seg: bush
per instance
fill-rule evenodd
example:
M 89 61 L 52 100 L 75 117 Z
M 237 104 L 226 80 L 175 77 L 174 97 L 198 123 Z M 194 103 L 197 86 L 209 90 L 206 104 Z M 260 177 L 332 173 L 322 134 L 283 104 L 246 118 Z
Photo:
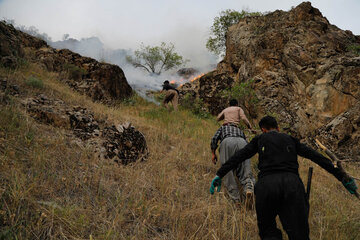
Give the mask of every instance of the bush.
M 251 79 L 250 80 L 246 82 L 236 83 L 230 88 L 224 90 L 219 93 L 220 97 L 224 97 L 228 99 L 228 100 L 233 99 L 237 99 L 239 103 L 240 104 L 246 108 L 252 118 L 256 118 L 257 116 L 257 108 L 256 106 L 259 101 L 252 86 L 252 85 L 254 81 L 255 80 Z
M 360 55 L 360 45 L 358 44 L 354 44 L 347 46 L 347 50 L 352 52 L 358 55 Z
M 65 71 L 67 71 L 70 79 L 78 80 L 80 79 L 87 73 L 86 70 L 75 65 L 71 64 L 65 64 L 64 67 Z
M 231 99 L 236 99 L 240 102 L 244 100 L 245 99 L 251 104 L 255 104 L 259 101 L 252 86 L 251 86 L 254 81 L 252 78 L 251 80 L 250 80 L 246 82 L 236 83 L 230 88 L 224 90 L 219 94 L 223 96 L 224 96 L 230 100 Z
M 185 109 L 189 110 L 195 115 L 201 118 L 210 118 L 211 115 L 207 110 L 202 99 L 192 97 L 188 92 L 183 98 L 181 101 L 181 107 Z
M 42 80 L 33 76 L 28 77 L 25 81 L 25 84 L 34 88 L 42 89 L 44 85 Z

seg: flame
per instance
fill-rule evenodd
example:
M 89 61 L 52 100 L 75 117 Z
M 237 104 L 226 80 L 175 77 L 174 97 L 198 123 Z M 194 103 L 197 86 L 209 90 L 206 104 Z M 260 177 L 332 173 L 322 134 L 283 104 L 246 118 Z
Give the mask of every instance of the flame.
M 203 74 L 200 74 L 189 81 L 192 82 L 193 82 L 201 77 L 205 75 L 205 73 L 201 73 Z
M 193 82 L 197 80 L 206 74 L 207 73 L 202 73 L 198 75 L 189 80 L 183 78 L 176 80 L 172 80 L 171 79 L 170 84 L 179 84 L 179 87 L 183 86 L 185 83 L 189 82 Z

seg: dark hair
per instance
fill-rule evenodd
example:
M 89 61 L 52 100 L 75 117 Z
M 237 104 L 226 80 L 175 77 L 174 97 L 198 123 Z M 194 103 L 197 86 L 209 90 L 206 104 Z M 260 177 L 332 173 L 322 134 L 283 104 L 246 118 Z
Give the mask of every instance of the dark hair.
M 166 80 L 165 79 L 164 84 L 169 84 L 169 82 L 170 81 Z
M 237 106 L 238 105 L 238 101 L 236 99 L 232 99 L 229 101 L 229 105 L 232 106 Z
M 266 116 L 264 117 L 260 120 L 259 125 L 260 128 L 264 128 L 268 130 L 273 129 L 274 129 L 278 128 L 278 124 L 275 118 L 271 116 Z

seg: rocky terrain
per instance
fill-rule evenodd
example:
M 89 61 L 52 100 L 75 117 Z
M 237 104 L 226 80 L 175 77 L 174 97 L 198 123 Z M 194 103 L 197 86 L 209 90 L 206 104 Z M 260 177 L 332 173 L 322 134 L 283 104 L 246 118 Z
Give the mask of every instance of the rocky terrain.
M 219 92 L 237 82 L 245 82 L 253 80 L 253 88 L 259 101 L 257 119 L 265 114 L 274 114 L 285 128 L 297 136 L 310 142 L 316 136 L 334 151 L 344 157 L 359 157 L 359 124 L 360 78 L 360 58 L 358 48 L 360 48 L 360 37 L 354 35 L 349 31 L 344 31 L 333 25 L 315 8 L 309 2 L 305 2 L 287 12 L 278 10 L 263 16 L 247 17 L 228 29 L 226 44 L 226 56 L 218 65 L 216 70 L 203 76 L 197 82 L 185 84 L 181 90 L 183 94 L 189 93 L 202 99 L 212 113 L 217 114 L 227 104 L 227 99 L 219 95 Z
M 35 94 L 30 91 L 24 91 L 17 85 L 5 78 L 0 78 L 0 104 L 7 104 L 10 100 L 9 96 L 14 97 L 21 102 L 26 112 L 40 123 L 63 129 L 67 132 L 69 137 L 77 144 L 83 146 L 91 145 L 93 150 L 100 158 L 109 159 L 122 164 L 145 160 L 148 154 L 145 136 L 128 123 L 117 125 L 95 116 L 92 111 L 83 107 L 69 104 L 62 100 L 41 94 Z M 90 96 L 93 101 L 100 101 L 106 103 L 113 103 L 132 95 L 132 90 L 127 82 L 123 72 L 118 66 L 104 63 L 100 63 L 93 59 L 81 56 L 66 49 L 58 50 L 51 48 L 43 41 L 15 29 L 10 25 L 0 22 L 0 62 L 3 67 L 15 70 L 27 61 L 38 64 L 48 71 L 57 73 L 61 81 L 82 94 Z
M 45 41 L 31 36 L 15 29 L 14 27 L 3 22 L 0 22 L 0 62 L 4 67 L 16 68 L 25 57 L 29 61 L 35 62 L 44 66 L 47 70 L 57 72 L 63 74 L 63 81 L 76 90 L 89 96 L 94 100 L 110 103 L 115 100 L 126 98 L 132 95 L 132 89 L 128 83 L 122 70 L 116 65 L 101 63 L 91 58 L 81 56 L 66 49 L 59 50 L 49 47 Z

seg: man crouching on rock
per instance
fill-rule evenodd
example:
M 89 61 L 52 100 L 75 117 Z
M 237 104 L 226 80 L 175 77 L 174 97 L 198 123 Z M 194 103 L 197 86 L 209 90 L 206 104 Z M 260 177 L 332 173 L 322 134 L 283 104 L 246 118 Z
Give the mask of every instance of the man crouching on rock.
M 309 204 L 305 194 L 304 186 L 299 176 L 297 155 L 308 158 L 333 175 L 343 184 L 350 193 L 354 193 L 357 187 L 353 178 L 347 181 L 344 173 L 334 166 L 330 160 L 311 148 L 302 143 L 297 139 L 284 133 L 280 133 L 276 119 L 270 116 L 266 116 L 260 120 L 259 125 L 263 133 L 255 137 L 242 149 L 236 152 L 217 172 L 217 176 L 213 179 L 210 189 L 210 193 L 213 194 L 216 187 L 221 188 L 221 180 L 230 170 L 234 169 L 242 162 L 258 153 L 259 157 L 258 169 L 259 168 L 258 180 L 255 186 L 256 206 L 256 210 L 259 233 L 262 240 L 282 240 L 282 233 L 276 226 L 276 216 L 279 215 L 282 225 L 290 240 L 309 240 L 309 231 L 308 218 Z
M 175 111 L 177 110 L 179 96 L 179 92 L 177 89 L 170 85 L 169 81 L 167 80 L 165 82 L 164 80 L 163 87 L 162 91 L 165 91 L 165 97 L 163 101 L 163 105 L 169 110 L 169 106 L 168 103 L 171 102 L 173 106 Z

